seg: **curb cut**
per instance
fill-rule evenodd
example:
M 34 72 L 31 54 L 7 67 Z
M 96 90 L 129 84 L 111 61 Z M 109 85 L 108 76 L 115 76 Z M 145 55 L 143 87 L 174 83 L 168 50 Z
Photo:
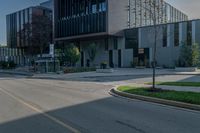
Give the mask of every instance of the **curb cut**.
M 200 111 L 200 105 L 191 104 L 187 103 L 180 102 L 169 100 L 162 99 L 149 97 L 145 96 L 142 96 L 134 94 L 130 94 L 125 92 L 122 92 L 116 89 L 118 88 L 117 87 L 113 88 L 110 91 L 111 96 L 113 94 L 124 97 L 134 99 L 145 101 L 150 102 L 161 104 L 172 106 L 182 108 L 193 110 L 198 111 Z

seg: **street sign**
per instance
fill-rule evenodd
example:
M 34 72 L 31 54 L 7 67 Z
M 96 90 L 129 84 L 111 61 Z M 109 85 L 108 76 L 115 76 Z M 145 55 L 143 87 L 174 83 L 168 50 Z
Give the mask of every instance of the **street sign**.
M 54 44 L 50 44 L 49 49 L 49 53 L 53 58 L 54 56 Z

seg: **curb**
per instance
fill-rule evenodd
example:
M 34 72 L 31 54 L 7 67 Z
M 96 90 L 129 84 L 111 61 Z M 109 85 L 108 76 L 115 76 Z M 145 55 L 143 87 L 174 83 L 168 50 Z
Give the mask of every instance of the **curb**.
M 150 102 L 161 104 L 172 106 L 182 108 L 193 110 L 198 111 L 200 111 L 200 105 L 191 104 L 187 103 L 179 102 L 170 100 L 166 100 L 162 99 L 149 97 L 145 96 L 142 96 L 134 94 L 130 94 L 125 92 L 122 92 L 116 89 L 118 88 L 116 86 L 114 89 L 113 87 L 110 91 L 110 94 L 113 95 L 113 94 L 116 95 L 128 98 L 140 100 Z
M 17 75 L 28 76 L 33 76 L 33 74 L 31 73 L 18 72 L 4 71 L 0 71 L 0 73 L 5 74 Z

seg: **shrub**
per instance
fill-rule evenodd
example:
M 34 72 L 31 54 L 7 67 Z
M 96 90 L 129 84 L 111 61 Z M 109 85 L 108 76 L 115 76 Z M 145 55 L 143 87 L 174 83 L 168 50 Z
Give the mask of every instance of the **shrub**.
M 69 66 L 73 66 L 77 63 L 75 62 L 78 62 L 80 58 L 80 51 L 79 50 L 75 45 L 71 44 L 65 48 L 64 51 L 64 60 Z
M 195 67 L 200 66 L 200 48 L 198 44 L 194 44 L 193 46 L 192 44 L 192 65 Z
M 9 63 L 9 68 L 12 68 L 10 69 L 15 68 L 16 68 L 17 64 L 14 63 L 14 61 L 7 62 Z
M 107 67 L 107 62 L 104 61 L 103 63 L 102 61 L 100 65 L 101 69 L 106 69 Z
M 178 67 L 191 67 L 192 65 L 192 51 L 191 46 L 188 45 L 184 43 L 181 47 L 180 54 L 179 58 L 176 64 Z
M 192 46 L 185 44 L 183 44 L 180 51 L 180 55 L 179 58 L 176 63 L 176 66 L 181 67 L 190 67 L 195 66 L 195 67 L 200 65 L 200 49 L 198 44 L 193 44 Z
M 14 63 L 14 61 L 1 61 L 0 64 L 0 68 L 5 69 L 12 69 L 16 68 L 17 64 Z

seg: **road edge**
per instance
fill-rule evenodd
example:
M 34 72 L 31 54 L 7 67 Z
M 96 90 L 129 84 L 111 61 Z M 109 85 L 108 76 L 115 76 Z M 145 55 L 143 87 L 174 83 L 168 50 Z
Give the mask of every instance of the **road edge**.
M 28 76 L 33 76 L 33 73 L 21 72 L 7 71 L 0 71 L 0 74 L 8 74 L 15 75 Z
M 169 100 L 162 99 L 149 97 L 145 96 L 138 95 L 134 94 L 130 94 L 125 92 L 119 91 L 117 88 L 119 87 L 115 87 L 113 88 L 108 92 L 112 95 L 116 95 L 121 96 L 127 98 L 140 100 L 149 102 L 161 104 L 166 105 L 177 107 L 187 109 L 198 111 L 200 111 L 200 105 L 189 104 L 187 103 L 180 102 Z

